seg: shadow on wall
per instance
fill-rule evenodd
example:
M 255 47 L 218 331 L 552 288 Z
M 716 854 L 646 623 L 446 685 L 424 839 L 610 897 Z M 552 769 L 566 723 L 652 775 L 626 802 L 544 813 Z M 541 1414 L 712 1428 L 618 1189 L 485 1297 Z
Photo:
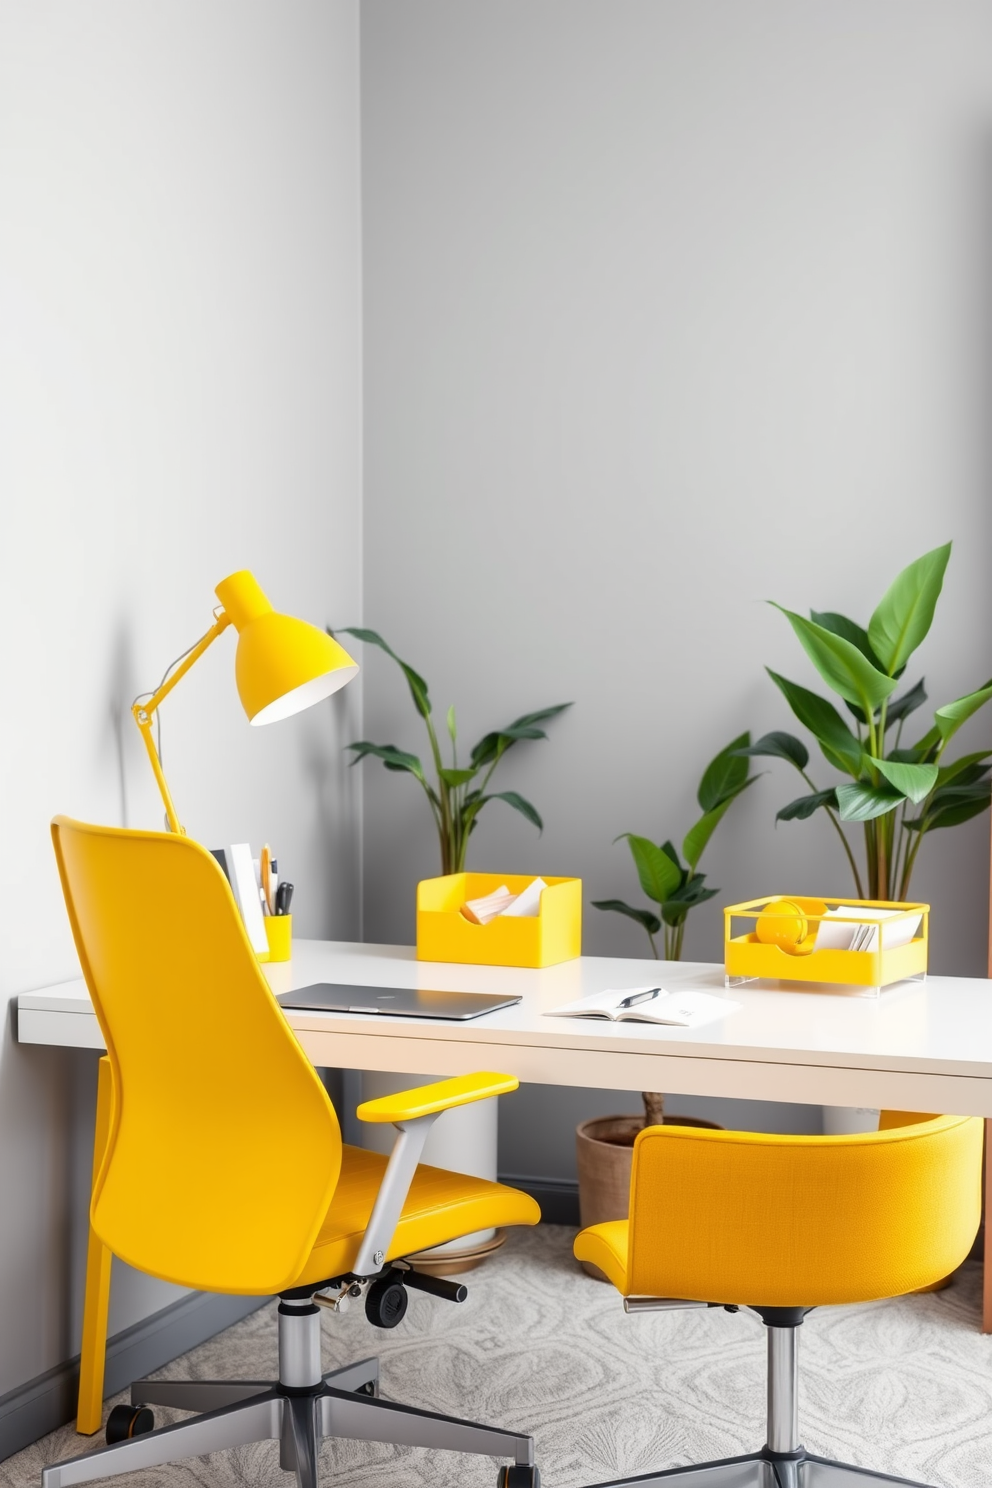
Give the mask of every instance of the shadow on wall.
M 136 672 L 130 629 L 123 616 L 119 616 L 114 624 L 111 642 L 107 692 L 108 698 L 108 721 L 111 745 L 115 761 L 119 807 L 119 825 L 129 826 L 129 810 L 127 776 L 127 762 L 134 733 L 130 712 L 136 689 Z
M 361 677 L 356 682 L 332 695 L 325 709 L 315 710 L 323 721 L 321 729 L 308 731 L 304 737 L 302 765 L 315 805 L 316 824 L 313 833 L 320 859 L 321 881 L 331 886 L 330 900 L 320 911 L 319 924 L 312 932 L 336 938 L 363 938 L 361 919 L 361 871 L 344 876 L 337 870 L 342 862 L 361 865 L 361 811 L 362 789 L 360 772 L 349 770 L 344 745 L 360 729 L 362 713 Z

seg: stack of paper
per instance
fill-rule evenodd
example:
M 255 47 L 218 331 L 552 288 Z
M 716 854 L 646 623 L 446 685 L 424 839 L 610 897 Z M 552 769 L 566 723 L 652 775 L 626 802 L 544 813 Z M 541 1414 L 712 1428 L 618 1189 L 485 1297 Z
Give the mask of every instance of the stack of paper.
M 511 893 L 506 885 L 501 885 L 497 890 L 486 896 L 465 903 L 461 909 L 462 915 L 474 924 L 485 925 L 510 906 L 517 896 Z
M 541 892 L 548 886 L 542 878 L 536 878 L 519 894 L 512 893 L 506 885 L 502 885 L 495 891 L 487 896 L 466 902 L 461 909 L 462 915 L 471 922 L 480 925 L 485 925 L 500 915 L 515 917 L 537 917 L 539 913 Z
M 922 913 L 906 916 L 904 911 L 856 906 L 840 906 L 828 912 L 819 925 L 815 946 L 816 950 L 874 951 L 878 948 L 880 931 L 882 948 L 890 950 L 909 943 L 916 935 L 922 920 Z M 852 920 L 866 922 L 856 924 Z

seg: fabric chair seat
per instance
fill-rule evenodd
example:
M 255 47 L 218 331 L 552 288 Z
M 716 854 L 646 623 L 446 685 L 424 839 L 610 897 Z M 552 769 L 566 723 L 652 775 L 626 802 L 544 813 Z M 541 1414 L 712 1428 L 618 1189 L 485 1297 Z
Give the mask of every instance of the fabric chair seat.
M 537 1224 L 540 1219 L 540 1208 L 528 1194 L 485 1179 L 420 1164 L 417 1168 L 386 1259 L 396 1259 L 493 1226 Z M 353 1268 L 387 1164 L 386 1156 L 345 1144 L 342 1150 L 342 1166 L 334 1196 L 311 1253 L 295 1285 L 303 1285 L 344 1274 Z

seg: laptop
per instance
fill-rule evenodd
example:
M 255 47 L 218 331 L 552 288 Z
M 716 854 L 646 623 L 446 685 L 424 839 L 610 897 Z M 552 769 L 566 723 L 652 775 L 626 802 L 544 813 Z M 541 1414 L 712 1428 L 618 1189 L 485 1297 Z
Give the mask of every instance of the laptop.
M 367 1014 L 379 1013 L 387 1015 L 465 1021 L 520 1002 L 522 997 L 463 992 L 391 987 L 375 987 L 328 983 L 319 983 L 277 995 L 277 1001 L 287 1010 Z

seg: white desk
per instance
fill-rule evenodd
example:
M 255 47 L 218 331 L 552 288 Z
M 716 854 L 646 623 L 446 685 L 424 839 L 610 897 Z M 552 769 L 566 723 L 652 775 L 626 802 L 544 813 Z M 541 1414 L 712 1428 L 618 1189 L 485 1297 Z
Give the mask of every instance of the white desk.
M 289 1013 L 289 1020 L 315 1065 L 406 1073 L 451 1075 L 481 1068 L 501 1069 L 527 1082 L 854 1106 L 884 1106 L 992 1117 L 992 988 L 987 980 L 937 977 L 886 992 L 876 999 L 802 991 L 761 991 L 744 988 L 725 993 L 743 1007 L 723 1020 L 694 1031 L 644 1024 L 615 1024 L 543 1016 L 557 1005 L 611 987 L 645 985 L 662 978 L 668 988 L 691 986 L 723 994 L 723 968 L 707 964 L 588 957 L 541 971 L 417 963 L 413 948 L 297 940 L 292 963 L 264 968 L 277 993 L 322 980 L 373 986 L 395 985 L 519 993 L 520 1005 L 461 1024 L 349 1014 Z M 18 997 L 18 1037 L 21 1042 L 102 1049 L 102 1039 L 84 984 L 78 980 Z
M 722 1020 L 697 1030 L 544 1016 L 558 1005 L 611 988 L 655 983 L 724 993 L 722 966 L 589 957 L 541 971 L 417 963 L 413 948 L 297 940 L 292 963 L 264 968 L 276 993 L 322 980 L 370 986 L 412 986 L 520 994 L 520 1004 L 462 1024 L 358 1014 L 288 1013 L 289 1020 L 314 1065 L 423 1075 L 452 1075 L 486 1068 L 505 1071 L 526 1082 L 605 1088 L 966 1114 L 992 1118 L 992 990 L 987 979 L 936 978 L 886 991 L 878 999 L 803 991 L 734 990 L 726 995 L 743 1006 Z M 101 1050 L 104 1045 L 85 985 L 74 981 L 18 997 L 18 1041 Z M 80 1430 L 96 1431 L 100 1421 L 110 1256 L 91 1234 L 80 1392 Z M 983 1331 L 992 1332 L 992 1225 L 987 1225 Z M 98 1107 L 97 1149 L 105 1139 L 106 1106 Z M 987 1142 L 987 1187 L 992 1193 L 992 1143 Z

